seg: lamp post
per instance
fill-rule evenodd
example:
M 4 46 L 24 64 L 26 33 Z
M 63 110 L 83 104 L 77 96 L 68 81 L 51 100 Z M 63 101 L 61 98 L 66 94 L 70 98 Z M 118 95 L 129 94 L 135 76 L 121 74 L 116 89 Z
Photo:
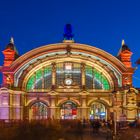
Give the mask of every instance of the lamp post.
M 113 108 L 114 108 L 113 111 L 113 120 L 114 124 L 113 129 L 113 140 L 116 140 L 117 128 L 117 112 L 115 108 L 114 107 L 115 105 L 116 107 L 116 91 L 115 90 L 111 93 L 113 93 Z

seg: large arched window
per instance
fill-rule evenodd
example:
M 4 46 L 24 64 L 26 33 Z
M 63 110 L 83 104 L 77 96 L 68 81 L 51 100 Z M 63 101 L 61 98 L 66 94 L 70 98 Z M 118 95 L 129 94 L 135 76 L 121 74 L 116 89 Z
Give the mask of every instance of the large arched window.
M 86 74 L 86 88 L 89 89 L 100 89 L 109 90 L 110 88 L 109 82 L 108 81 L 104 74 L 100 72 L 96 69 L 90 66 L 86 66 L 85 70 Z
M 85 84 L 85 88 L 88 89 L 108 90 L 110 89 L 110 85 L 106 75 L 95 68 L 87 65 L 84 65 L 84 68 L 83 65 L 84 64 L 72 62 L 65 62 L 61 63 L 56 63 L 55 65 L 56 69 L 55 70 L 57 71 L 53 71 L 53 78 L 52 75 L 52 66 L 47 66 L 40 69 L 33 73 L 32 77 L 31 75 L 27 83 L 26 88 L 28 91 L 36 89 L 51 89 L 52 85 L 52 77 L 54 82 L 56 88 L 63 88 L 67 87 L 72 88 L 81 88 L 83 83 Z M 54 76 L 55 74 L 55 78 Z M 83 76 L 84 75 L 86 76 Z M 85 79 L 82 79 L 83 78 Z M 86 82 L 83 82 L 84 81 Z
M 52 68 L 51 66 L 47 66 L 43 68 L 36 71 L 29 79 L 27 83 L 26 89 L 28 90 L 39 89 L 47 89 L 51 88 L 52 82 Z

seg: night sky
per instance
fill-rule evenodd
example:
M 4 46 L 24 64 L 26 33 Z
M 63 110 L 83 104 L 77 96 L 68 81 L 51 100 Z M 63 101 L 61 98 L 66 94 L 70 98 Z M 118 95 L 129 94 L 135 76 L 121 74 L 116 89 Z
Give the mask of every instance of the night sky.
M 73 28 L 74 38 L 75 42 L 80 43 L 92 45 L 104 50 L 116 56 L 121 46 L 122 39 L 124 39 L 126 44 L 127 44 L 133 53 L 132 59 L 133 67 L 138 67 L 133 77 L 133 85 L 136 87 L 140 87 L 140 65 L 136 66 L 135 62 L 140 56 L 140 0 L 0 0 L 0 51 L 4 50 L 5 47 L 9 42 L 11 36 L 14 37 L 15 44 L 18 51 L 20 55 L 21 55 L 30 50 L 40 46 L 49 44 L 62 42 L 63 36 L 64 25 L 68 23 L 72 24 Z M 0 65 L 4 64 L 3 63 L 3 56 L 0 52 Z

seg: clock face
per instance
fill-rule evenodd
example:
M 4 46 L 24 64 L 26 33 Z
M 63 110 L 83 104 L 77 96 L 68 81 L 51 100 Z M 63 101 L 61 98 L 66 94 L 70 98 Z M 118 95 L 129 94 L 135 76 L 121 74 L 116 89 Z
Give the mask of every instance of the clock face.
M 71 85 L 72 83 L 72 79 L 68 78 L 66 79 L 65 80 L 65 84 L 67 85 Z

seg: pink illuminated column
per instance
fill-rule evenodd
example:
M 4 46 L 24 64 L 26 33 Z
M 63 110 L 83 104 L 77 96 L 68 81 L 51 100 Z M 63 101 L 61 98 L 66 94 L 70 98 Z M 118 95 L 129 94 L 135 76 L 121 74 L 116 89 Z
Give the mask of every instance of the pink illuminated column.
M 8 89 L 4 88 L 1 88 L 0 91 L 0 119 L 3 120 L 9 120 L 10 112 L 9 114 L 10 110 L 9 99 L 9 94 Z

